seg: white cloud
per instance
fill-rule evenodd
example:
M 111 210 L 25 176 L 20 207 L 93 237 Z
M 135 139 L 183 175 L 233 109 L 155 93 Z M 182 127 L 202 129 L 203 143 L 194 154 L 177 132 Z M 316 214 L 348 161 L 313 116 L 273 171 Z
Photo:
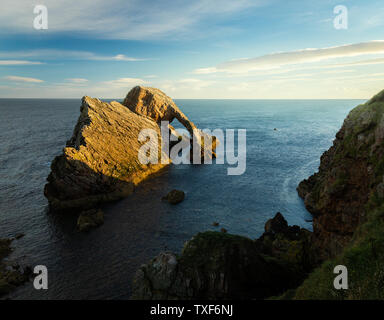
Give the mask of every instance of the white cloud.
M 70 78 L 65 80 L 69 81 L 67 82 L 78 84 L 83 84 L 88 82 L 88 79 L 80 78 Z
M 35 61 L 17 60 L 0 60 L 0 65 L 14 66 L 21 65 L 38 65 L 43 63 Z
M 148 82 L 142 79 L 138 78 L 119 78 L 119 79 L 108 81 L 103 82 L 103 84 L 114 87 L 127 87 L 139 85 L 144 85 L 148 83 Z
M 384 58 L 377 58 L 375 59 L 371 59 L 359 61 L 357 61 L 341 64 L 335 64 L 327 65 L 324 67 L 331 68 L 349 67 L 351 66 L 364 66 L 369 65 L 384 64 Z
M 225 62 L 214 67 L 196 69 L 193 73 L 200 74 L 207 74 L 220 72 L 233 73 L 246 73 L 252 71 L 270 70 L 286 66 L 305 64 L 340 58 L 354 57 L 366 55 L 371 55 L 384 54 L 384 40 L 379 40 L 375 41 L 367 42 L 331 47 L 315 49 L 306 49 L 289 52 L 282 52 L 270 54 L 253 58 L 246 58 Z
M 39 79 L 27 77 L 13 76 L 5 76 L 7 77 L 3 77 L 7 80 L 18 82 L 36 83 L 41 83 L 45 81 Z

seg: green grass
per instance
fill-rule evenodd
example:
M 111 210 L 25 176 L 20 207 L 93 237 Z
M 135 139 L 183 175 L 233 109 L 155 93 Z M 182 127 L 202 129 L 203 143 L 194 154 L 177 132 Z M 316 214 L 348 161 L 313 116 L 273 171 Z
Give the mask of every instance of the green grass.
M 311 273 L 301 286 L 296 289 L 294 293 L 292 291 L 280 297 L 282 299 L 319 299 L 323 300 L 344 299 L 384 299 L 384 206 L 383 203 L 380 207 L 370 212 L 367 217 L 367 221 L 358 228 L 350 245 L 344 249 L 343 253 L 337 257 L 325 262 Z M 334 279 L 337 275 L 333 273 L 333 268 L 338 265 L 345 265 L 348 270 L 348 278 L 349 290 L 335 290 L 333 284 Z

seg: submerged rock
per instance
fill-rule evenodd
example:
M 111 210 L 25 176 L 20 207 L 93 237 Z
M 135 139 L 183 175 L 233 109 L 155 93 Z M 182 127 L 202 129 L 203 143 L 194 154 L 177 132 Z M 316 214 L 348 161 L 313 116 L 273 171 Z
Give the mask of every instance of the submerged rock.
M 24 237 L 25 235 L 23 233 L 19 233 L 15 235 L 15 239 L 18 240 Z
M 93 228 L 95 228 L 103 224 L 104 222 L 104 214 L 102 210 L 100 209 L 90 209 L 92 210 L 83 211 L 79 216 L 77 222 L 77 226 L 79 230 L 80 231 L 85 232 L 83 231 L 88 231 Z
M 298 193 L 304 200 L 306 207 L 313 215 L 313 227 L 319 254 L 324 259 L 335 256 L 341 252 L 350 241 L 358 225 L 364 221 L 366 213 L 369 207 L 375 206 L 383 200 L 384 154 L 384 90 L 366 103 L 354 108 L 349 114 L 340 130 L 337 134 L 332 147 L 321 156 L 319 171 L 299 184 Z
M 171 204 L 177 204 L 183 201 L 185 196 L 185 194 L 183 191 L 174 189 L 175 190 L 170 191 L 166 196 L 162 198 L 162 200 L 166 200 Z
M 170 252 L 161 253 L 148 264 L 141 266 L 134 279 L 132 299 L 260 299 L 281 293 L 298 285 L 312 266 L 309 262 L 310 258 L 310 232 L 306 230 L 288 226 L 283 231 L 290 235 L 290 239 L 283 233 L 264 234 L 260 239 L 256 240 L 221 232 L 215 232 L 211 231 L 198 234 L 185 244 L 180 257 Z

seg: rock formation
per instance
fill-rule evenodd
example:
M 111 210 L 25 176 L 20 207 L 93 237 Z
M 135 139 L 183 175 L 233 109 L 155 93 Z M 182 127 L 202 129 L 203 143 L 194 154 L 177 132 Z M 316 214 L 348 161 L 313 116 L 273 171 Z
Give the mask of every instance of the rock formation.
M 151 118 L 159 124 L 162 121 L 168 121 L 170 124 L 175 118 L 187 129 L 190 134 L 191 139 L 195 138 L 195 141 L 200 144 L 201 153 L 201 157 L 204 158 L 204 140 L 208 139 L 212 141 L 212 147 L 213 148 L 206 150 L 212 154 L 207 153 L 209 157 L 216 157 L 214 152 L 217 142 L 215 137 L 211 137 L 204 133 L 196 127 L 194 123 L 188 119 L 186 115 L 178 108 L 174 101 L 159 89 L 139 86 L 136 86 L 128 93 L 123 103 L 126 106 L 132 111 L 138 114 Z M 174 132 L 173 126 L 169 129 Z
M 177 204 L 183 201 L 184 200 L 185 194 L 183 191 L 179 190 L 171 190 L 166 196 L 162 198 L 162 200 L 166 200 L 171 204 Z
M 161 150 L 161 133 L 158 123 L 161 119 L 171 121 L 176 118 L 187 127 L 190 132 L 199 132 L 196 127 L 178 108 L 173 101 L 158 89 L 151 88 L 135 87 L 128 94 L 124 102 L 127 106 L 114 101 L 107 103 L 88 97 L 83 98 L 80 110 L 80 116 L 74 130 L 72 138 L 67 142 L 62 154 L 56 157 L 51 164 L 51 170 L 44 192 L 52 210 L 64 210 L 70 208 L 78 208 L 87 209 L 95 207 L 100 203 L 119 199 L 132 193 L 134 187 L 149 175 L 161 169 L 168 164 L 161 163 L 160 159 L 169 160 L 168 155 Z M 148 142 L 139 142 L 138 137 L 142 129 L 151 129 L 158 135 L 153 139 L 158 139 L 159 162 L 155 164 L 141 164 L 138 158 L 138 152 L 142 145 Z M 170 126 L 170 132 L 175 135 L 179 134 Z M 216 138 L 212 144 L 216 147 Z
M 306 207 L 313 215 L 313 226 L 316 242 L 319 249 L 319 254 L 323 259 L 335 256 L 340 253 L 345 246 L 351 239 L 358 225 L 364 222 L 368 204 L 374 202 L 378 203 L 384 199 L 384 90 L 366 103 L 354 108 L 349 114 L 340 130 L 337 134 L 332 147 L 322 155 L 319 171 L 307 179 L 301 182 L 298 188 L 299 195 L 304 199 Z
M 104 214 L 102 210 L 100 209 L 91 209 L 81 212 L 81 213 L 78 218 L 77 223 L 78 230 L 82 232 L 91 230 L 92 228 L 96 228 L 104 223 Z
M 158 124 L 149 119 L 133 112 L 124 106 L 117 102 L 106 103 L 89 97 L 83 97 L 81 109 L 81 113 L 71 138 L 64 149 L 62 154 L 54 159 L 51 166 L 51 171 L 44 192 L 52 209 L 83 208 L 91 208 L 100 203 L 119 199 L 130 194 L 136 185 L 150 174 L 162 169 L 166 164 L 141 164 L 138 159 L 138 152 L 143 143 L 139 142 L 138 137 L 141 129 L 152 129 L 160 137 L 160 130 Z M 159 156 L 168 158 L 168 155 L 161 152 L 161 143 L 159 143 Z
M 281 293 L 287 289 L 297 286 L 312 267 L 310 241 L 311 233 L 296 226 L 290 228 L 280 213 L 270 223 L 262 237 L 256 240 L 221 232 L 208 232 L 200 233 L 187 242 L 180 256 L 167 252 L 161 253 L 148 264 L 141 267 L 135 276 L 132 299 L 245 299 L 264 298 Z
M 7 294 L 18 286 L 23 284 L 28 281 L 33 271 L 28 267 L 23 268 L 17 264 L 13 264 L 12 269 L 2 260 L 5 258 L 13 251 L 10 246 L 13 240 L 14 239 L 0 239 L 0 296 Z

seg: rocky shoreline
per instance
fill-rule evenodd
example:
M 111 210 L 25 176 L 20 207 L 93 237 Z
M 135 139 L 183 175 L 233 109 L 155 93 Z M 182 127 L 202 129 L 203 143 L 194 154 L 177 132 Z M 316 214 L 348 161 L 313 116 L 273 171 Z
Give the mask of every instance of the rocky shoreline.
M 299 196 L 303 198 L 306 208 L 313 214 L 313 233 L 296 226 L 289 226 L 280 212 L 266 223 L 263 235 L 255 240 L 222 232 L 206 232 L 198 234 L 186 243 L 180 255 L 169 252 L 163 252 L 139 269 L 135 277 L 132 299 L 263 299 L 275 296 L 286 299 L 345 299 L 372 295 L 367 286 L 367 282 L 376 290 L 373 298 L 384 298 L 384 275 L 381 267 L 384 263 L 384 90 L 366 103 L 357 107 L 351 111 L 337 135 L 332 147 L 322 155 L 319 171 L 301 182 L 297 189 Z M 150 128 L 160 134 L 159 124 L 162 120 L 171 121 L 177 119 L 186 127 L 192 137 L 198 134 L 198 140 L 203 147 L 205 137 L 165 94 L 154 88 L 135 87 L 128 94 L 123 104 L 116 102 L 106 103 L 84 96 L 80 116 L 72 137 L 61 155 L 54 159 L 45 189 L 45 194 L 52 210 L 87 209 L 80 216 L 78 221 L 79 229 L 88 230 L 103 223 L 102 214 L 96 207 L 101 203 L 119 199 L 133 192 L 135 186 L 148 176 L 160 170 L 168 164 L 143 165 L 138 162 L 137 155 L 141 145 L 137 138 L 141 129 Z M 349 267 L 353 286 L 346 294 L 333 289 L 333 268 L 337 264 L 343 264 Z M 163 199 L 176 203 L 184 200 L 184 194 L 179 191 L 176 201 L 170 195 Z M 169 133 L 178 139 L 180 135 L 169 125 Z M 217 141 L 213 139 L 212 158 Z
M 256 240 L 229 234 L 213 232 L 199 233 L 186 243 L 180 255 L 168 252 L 162 253 L 138 270 L 133 283 L 133 299 L 264 299 L 275 295 L 282 299 L 384 299 L 384 187 L 384 90 L 364 104 L 357 107 L 351 111 L 337 135 L 332 147 L 322 155 L 319 171 L 299 184 L 297 189 L 299 196 L 303 198 L 306 207 L 313 215 L 313 233 L 296 226 L 289 227 L 280 213 L 266 223 L 264 234 Z M 333 285 L 334 274 L 333 268 L 340 264 L 347 266 L 351 278 L 349 291 L 336 291 Z
M 14 238 L 10 238 L 0 239 L 0 297 L 7 294 L 16 288 L 16 287 L 21 285 L 28 281 L 32 275 L 32 269 L 29 267 L 22 267 L 17 263 L 8 261 L 6 262 L 5 260 L 9 255 L 12 252 L 11 243 L 19 237 L 18 235 Z
M 264 234 L 257 240 L 221 232 L 210 232 L 199 233 L 186 243 L 180 255 L 176 255 L 170 252 L 162 252 L 148 264 L 141 267 L 134 278 L 132 299 L 182 299 L 262 299 L 274 295 L 281 294 L 288 289 L 297 287 L 302 281 L 315 264 L 314 257 L 310 244 L 312 233 L 297 226 L 288 226 L 287 222 L 281 214 L 277 213 L 275 217 L 266 223 Z

